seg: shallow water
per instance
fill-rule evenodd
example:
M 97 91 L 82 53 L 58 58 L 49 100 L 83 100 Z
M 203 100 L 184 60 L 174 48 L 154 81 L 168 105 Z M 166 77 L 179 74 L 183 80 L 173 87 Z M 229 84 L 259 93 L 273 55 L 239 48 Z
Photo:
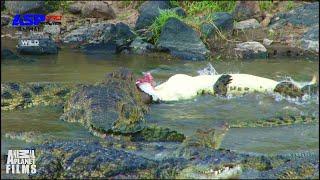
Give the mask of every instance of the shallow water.
M 137 74 L 150 70 L 159 84 L 176 73 L 183 73 L 191 75 L 197 75 L 197 71 L 206 67 L 209 62 L 196 62 L 172 60 L 161 58 L 127 55 L 111 55 L 99 54 L 91 55 L 85 54 L 78 50 L 62 49 L 58 55 L 42 56 L 30 56 L 36 62 L 26 63 L 14 61 L 1 61 L 1 82 L 13 81 L 26 82 L 48 82 L 48 81 L 77 83 L 82 82 L 96 82 L 102 80 L 106 73 L 113 71 L 119 67 L 127 67 Z M 198 128 L 213 127 L 219 122 L 224 121 L 230 124 L 242 121 L 252 121 L 256 119 L 267 118 L 288 113 L 313 115 L 318 118 L 318 95 L 300 104 L 284 100 L 277 100 L 274 96 L 253 94 L 235 98 L 228 99 L 209 96 L 200 96 L 192 100 L 163 104 L 155 104 L 151 106 L 151 112 L 147 117 L 148 123 L 154 124 L 164 127 L 169 127 L 190 136 Z M 287 152 L 319 149 L 318 140 L 317 125 L 296 125 L 270 128 L 231 128 L 222 143 L 222 147 L 240 151 L 267 153 Z M 69 123 L 58 120 L 60 112 L 50 108 L 34 108 L 18 111 L 1 113 L 2 130 L 7 132 L 14 131 L 37 131 L 61 138 L 93 138 L 86 129 L 76 124 Z M 282 80 L 288 76 L 297 81 L 310 81 L 313 75 L 319 72 L 318 61 L 283 59 L 280 60 L 230 61 L 215 61 L 211 63 L 219 73 L 246 73 L 278 80 Z M 5 148 L 24 144 L 5 138 Z M 3 45 L 10 48 L 14 46 L 15 41 L 6 41 Z

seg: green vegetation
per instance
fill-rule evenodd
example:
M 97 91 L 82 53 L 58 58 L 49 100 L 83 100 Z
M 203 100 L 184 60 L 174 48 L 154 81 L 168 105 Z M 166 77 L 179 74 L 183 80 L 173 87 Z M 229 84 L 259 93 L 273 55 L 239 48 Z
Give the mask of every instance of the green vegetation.
M 206 14 L 214 12 L 231 12 L 234 10 L 236 3 L 236 1 L 184 1 L 180 2 L 180 4 L 187 12 L 188 15 L 195 15 L 200 13 L 202 14 Z
M 61 10 L 66 11 L 71 3 L 73 2 L 71 1 L 60 1 L 46 0 L 45 2 L 45 6 L 47 6 L 50 11 L 54 11 Z
M 289 11 L 296 7 L 296 4 L 292 1 L 288 1 L 286 5 L 286 10 Z
M 153 43 L 157 43 L 158 40 L 161 32 L 161 30 L 164 25 L 169 18 L 174 17 L 180 19 L 178 20 L 182 20 L 182 17 L 178 16 L 174 11 L 170 10 L 163 10 L 159 9 L 160 14 L 149 28 L 153 34 L 153 40 L 152 38 Z
M 268 0 L 266 1 L 259 1 L 259 7 L 261 11 L 270 11 L 272 9 L 273 5 L 273 4 L 272 0 Z

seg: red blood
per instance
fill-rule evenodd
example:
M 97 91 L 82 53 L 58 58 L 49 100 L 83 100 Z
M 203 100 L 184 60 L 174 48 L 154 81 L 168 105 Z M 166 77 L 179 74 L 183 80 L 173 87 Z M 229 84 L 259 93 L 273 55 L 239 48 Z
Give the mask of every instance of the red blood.
M 150 85 L 154 85 L 154 83 L 155 83 L 153 78 L 151 74 L 152 73 L 147 73 L 145 74 L 144 75 L 144 76 L 136 81 L 137 86 L 138 85 L 142 83 L 146 83 L 145 82 L 152 84 Z

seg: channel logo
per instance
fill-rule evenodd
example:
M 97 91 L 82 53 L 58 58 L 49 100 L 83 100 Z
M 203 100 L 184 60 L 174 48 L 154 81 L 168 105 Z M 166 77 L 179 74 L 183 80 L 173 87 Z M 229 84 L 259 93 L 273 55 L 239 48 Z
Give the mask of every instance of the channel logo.
M 39 40 L 20 40 L 20 46 L 27 47 L 25 46 L 29 47 L 36 46 L 34 47 L 39 46 Z
M 12 22 L 12 26 L 15 27 L 24 27 L 33 26 L 37 26 L 42 23 L 47 24 L 61 24 L 62 15 L 53 15 L 35 14 L 28 14 L 20 15 L 22 14 L 18 14 L 16 15 L 15 15 Z

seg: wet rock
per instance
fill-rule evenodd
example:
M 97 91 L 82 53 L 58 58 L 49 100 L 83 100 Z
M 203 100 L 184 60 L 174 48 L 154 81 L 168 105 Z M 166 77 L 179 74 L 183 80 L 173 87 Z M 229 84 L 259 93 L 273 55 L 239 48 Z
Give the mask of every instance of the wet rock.
M 207 55 L 209 54 L 209 51 L 199 37 L 195 30 L 179 20 L 175 18 L 169 18 L 163 27 L 158 41 L 158 48 L 165 51 L 169 51 L 171 55 L 175 56 L 182 59 L 189 60 L 205 60 Z
M 129 48 L 130 46 L 130 51 L 135 54 L 143 54 L 151 52 L 155 49 L 154 45 L 151 44 L 144 41 L 140 38 L 136 38 L 130 45 Z
M 205 36 L 206 37 L 211 37 L 215 35 L 217 30 L 215 29 L 217 28 L 221 31 L 232 31 L 233 27 L 233 18 L 231 14 L 224 12 L 219 12 L 211 14 L 208 18 L 210 19 L 210 23 L 205 23 L 201 25 L 201 31 Z
M 159 16 L 159 9 L 170 9 L 171 7 L 170 2 L 168 1 L 146 1 L 140 6 L 139 11 L 139 16 L 136 22 L 135 29 L 137 30 L 141 29 L 145 29 L 152 24 L 155 19 Z
M 187 15 L 183 8 L 179 7 L 176 7 L 172 9 L 177 15 L 182 17 L 186 17 Z
M 81 124 L 94 132 L 101 132 L 106 133 L 110 132 L 129 133 L 134 133 L 142 130 L 145 126 L 144 114 L 147 112 L 147 106 L 143 103 L 138 90 L 135 85 L 135 80 L 132 73 L 126 69 L 120 69 L 120 70 L 110 74 L 106 77 L 105 81 L 100 84 L 84 86 L 67 101 L 64 112 L 60 119 L 71 122 L 80 122 Z
M 21 14 L 30 13 L 43 13 L 46 11 L 45 6 L 45 1 L 5 1 L 5 6 L 8 11 L 11 15 Z
M 246 59 L 263 58 L 267 58 L 267 49 L 260 43 L 258 42 L 253 41 L 249 42 L 246 42 L 237 44 L 235 50 L 236 56 L 242 59 Z
M 33 178 L 72 178 L 105 178 L 114 176 L 120 174 L 127 174 L 132 173 L 152 167 L 156 165 L 155 162 L 133 154 L 125 152 L 125 151 L 112 148 L 104 147 L 97 141 L 66 141 L 64 142 L 59 142 L 47 143 L 37 147 L 38 157 L 36 161 L 37 167 L 37 174 L 30 176 Z
M 295 26 L 307 26 L 309 27 L 314 25 L 319 24 L 319 2 L 316 2 L 312 3 L 307 3 L 288 12 L 280 13 L 276 14 L 271 20 L 271 22 L 269 26 L 273 28 L 280 28 L 284 26 L 289 23 Z
M 241 21 L 253 18 L 258 18 L 260 15 L 260 10 L 259 6 L 258 1 L 237 1 L 237 3 L 235 9 L 233 13 L 233 16 L 236 21 Z
M 303 34 L 302 39 L 300 41 L 300 46 L 305 50 L 307 50 L 315 52 L 319 52 L 319 26 L 317 25 L 312 27 L 307 31 L 307 32 Z
M 1 27 L 4 26 L 8 25 L 11 21 L 11 17 L 7 15 L 2 15 L 1 13 Z
M 17 48 L 17 52 L 20 54 L 30 54 L 34 55 L 47 54 L 57 54 L 58 52 L 58 47 L 54 41 L 50 38 L 26 38 L 24 39 L 20 39 Z M 28 40 L 34 41 L 38 41 L 39 43 L 38 45 L 28 46 L 23 43 L 24 42 Z
M 112 19 L 114 19 L 116 16 L 114 11 L 110 5 L 106 2 L 102 1 L 87 1 L 83 6 L 81 11 L 83 16 L 89 18 L 102 18 L 107 20 Z
M 236 23 L 234 29 L 240 30 L 251 29 L 260 28 L 261 26 L 257 20 L 255 19 L 250 19 L 242 21 Z

